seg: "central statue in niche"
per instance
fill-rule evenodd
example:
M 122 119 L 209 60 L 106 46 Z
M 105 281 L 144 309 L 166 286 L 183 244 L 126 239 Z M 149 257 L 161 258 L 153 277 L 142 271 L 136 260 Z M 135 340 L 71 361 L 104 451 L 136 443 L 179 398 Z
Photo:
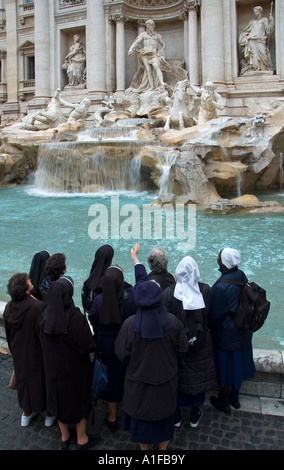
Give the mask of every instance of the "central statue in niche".
M 163 71 L 171 72 L 171 67 L 165 59 L 164 53 L 165 51 L 165 45 L 160 34 L 155 31 L 155 24 L 153 20 L 147 20 L 145 23 L 146 30 L 138 36 L 127 53 L 130 54 L 137 51 L 138 53 L 139 62 L 144 72 L 138 90 L 141 92 L 148 90 L 155 90 L 155 89 L 165 85 L 163 78 Z

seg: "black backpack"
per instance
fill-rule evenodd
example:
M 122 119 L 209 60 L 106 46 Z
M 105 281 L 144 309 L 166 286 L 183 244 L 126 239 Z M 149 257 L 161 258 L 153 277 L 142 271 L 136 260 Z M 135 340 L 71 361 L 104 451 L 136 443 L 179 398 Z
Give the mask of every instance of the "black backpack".
M 264 289 L 254 282 L 247 282 L 247 280 L 240 282 L 233 279 L 225 278 L 217 281 L 222 282 L 230 283 L 242 286 L 242 290 L 238 307 L 236 311 L 232 313 L 233 317 L 233 321 L 236 326 L 242 329 L 252 332 L 258 331 L 263 325 L 266 319 L 270 309 L 270 303 L 266 297 L 266 292 Z

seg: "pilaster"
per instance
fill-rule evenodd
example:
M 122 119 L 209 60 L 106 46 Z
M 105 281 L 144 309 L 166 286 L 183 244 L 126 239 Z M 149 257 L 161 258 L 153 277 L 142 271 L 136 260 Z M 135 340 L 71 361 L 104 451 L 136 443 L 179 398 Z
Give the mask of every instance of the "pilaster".
M 103 3 L 101 0 L 86 0 L 87 10 L 86 41 L 86 47 L 87 59 L 86 63 L 87 75 L 87 88 L 90 94 L 94 96 L 94 98 L 102 99 L 106 91 L 106 51 L 105 28 L 105 21 Z
M 223 24 L 224 20 L 223 15 L 223 0 L 202 0 L 201 31 L 202 63 L 203 77 L 203 82 L 210 81 L 219 83 L 224 81 L 224 35 Z
M 6 23 L 7 45 L 7 102 L 4 106 L 3 112 L 8 115 L 10 114 L 17 113 L 19 109 L 18 98 L 18 52 L 17 48 L 18 44 L 17 33 L 17 0 L 6 0 L 5 6 L 6 8 Z
M 199 45 L 198 36 L 198 20 L 197 13 L 201 3 L 197 0 L 188 0 L 187 4 L 188 14 L 188 68 L 189 78 L 190 82 L 194 85 L 198 85 L 200 80 L 199 79 L 199 52 L 198 43 Z

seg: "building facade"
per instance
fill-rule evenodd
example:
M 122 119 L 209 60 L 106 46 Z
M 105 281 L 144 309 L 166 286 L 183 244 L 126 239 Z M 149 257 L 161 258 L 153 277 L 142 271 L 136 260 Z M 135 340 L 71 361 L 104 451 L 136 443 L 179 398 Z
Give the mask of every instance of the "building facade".
M 86 96 L 91 99 L 92 106 L 96 107 L 106 95 L 128 89 L 138 68 L 137 55 L 128 53 L 130 46 L 145 27 L 145 20 L 154 19 L 156 31 L 161 35 L 166 46 L 164 58 L 171 63 L 179 63 L 187 72 L 189 81 L 194 85 L 201 86 L 208 81 L 214 82 L 225 103 L 224 115 L 245 116 L 265 107 L 283 95 L 284 87 L 284 0 L 254 0 L 0 0 L 0 108 L 2 126 L 30 112 L 44 107 L 59 87 L 66 99 L 75 102 Z M 249 48 L 248 34 L 252 27 L 257 5 L 261 7 L 262 20 L 258 19 L 257 26 L 263 29 L 262 42 Z M 248 64 L 254 53 L 254 46 L 261 65 Z M 80 50 L 71 67 L 67 63 L 76 48 Z M 270 65 L 265 64 L 265 46 L 269 53 Z

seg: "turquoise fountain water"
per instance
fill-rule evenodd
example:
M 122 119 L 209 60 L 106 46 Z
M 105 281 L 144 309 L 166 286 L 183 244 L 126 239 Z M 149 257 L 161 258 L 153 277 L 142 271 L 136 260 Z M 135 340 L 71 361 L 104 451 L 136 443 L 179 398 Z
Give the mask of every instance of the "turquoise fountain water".
M 141 212 L 144 204 L 149 204 L 157 195 L 141 192 L 105 192 L 101 194 L 52 193 L 39 191 L 33 186 L 0 188 L 1 206 L 1 223 L 0 227 L 1 247 L 0 272 L 0 301 L 9 301 L 6 287 L 8 279 L 16 272 L 29 270 L 31 260 L 35 252 L 46 249 L 52 253 L 61 252 L 66 253 L 68 274 L 75 279 L 75 303 L 81 307 L 80 291 L 83 282 L 88 275 L 97 247 L 102 244 L 110 243 L 115 249 L 114 263 L 120 264 L 125 269 L 125 278 L 132 283 L 134 279 L 134 271 L 129 251 L 136 241 L 140 242 L 140 261 L 147 265 L 146 259 L 150 248 L 158 244 L 164 246 L 169 256 L 169 270 L 173 273 L 181 258 L 188 254 L 195 258 L 199 266 L 202 281 L 213 284 L 219 276 L 216 260 L 219 250 L 225 246 L 236 247 L 242 254 L 241 267 L 250 279 L 260 283 L 267 291 L 267 295 L 271 303 L 271 310 L 267 321 L 262 329 L 254 335 L 253 344 L 255 348 L 270 349 L 283 349 L 284 341 L 284 323 L 283 319 L 284 305 L 283 297 L 284 263 L 283 243 L 284 239 L 284 218 L 282 213 L 264 213 L 260 214 L 234 213 L 222 214 L 197 211 L 196 222 L 196 242 L 194 248 L 188 252 L 177 250 L 176 239 L 128 239 L 124 236 L 113 239 L 109 235 L 103 239 L 91 239 L 88 230 L 94 215 L 89 215 L 89 209 L 94 204 L 101 204 L 110 215 L 112 197 L 119 197 L 120 207 L 128 208 L 127 204 L 135 205 Z M 256 194 L 260 200 L 277 200 L 284 205 L 284 193 L 274 193 Z

